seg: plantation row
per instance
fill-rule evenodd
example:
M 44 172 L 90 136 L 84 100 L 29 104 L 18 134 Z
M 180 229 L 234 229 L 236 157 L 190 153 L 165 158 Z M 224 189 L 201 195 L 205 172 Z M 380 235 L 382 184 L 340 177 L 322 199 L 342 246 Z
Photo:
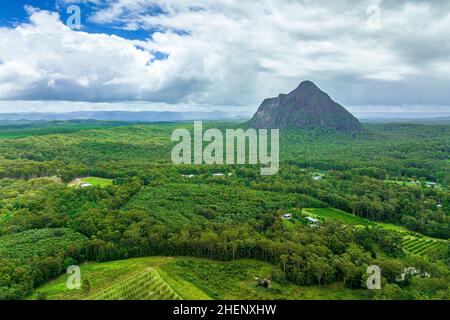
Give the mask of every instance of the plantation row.
M 406 251 L 409 253 L 416 255 L 424 256 L 431 248 L 437 248 L 443 246 L 444 246 L 445 243 L 441 241 L 431 240 L 432 239 L 427 240 L 415 237 L 408 237 L 410 238 L 405 238 L 403 245 Z
M 89 300 L 183 300 L 159 275 L 154 269 L 147 269 L 106 289 L 97 293 L 89 298 Z

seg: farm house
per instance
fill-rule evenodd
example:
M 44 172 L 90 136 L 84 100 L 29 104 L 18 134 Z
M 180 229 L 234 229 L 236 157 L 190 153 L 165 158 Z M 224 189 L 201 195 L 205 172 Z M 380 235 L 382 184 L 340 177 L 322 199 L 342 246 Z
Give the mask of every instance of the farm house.
M 82 188 L 92 187 L 93 185 L 89 183 L 81 183 L 80 186 Z
M 282 217 L 282 219 L 287 220 L 291 220 L 293 218 L 292 214 L 283 214 Z

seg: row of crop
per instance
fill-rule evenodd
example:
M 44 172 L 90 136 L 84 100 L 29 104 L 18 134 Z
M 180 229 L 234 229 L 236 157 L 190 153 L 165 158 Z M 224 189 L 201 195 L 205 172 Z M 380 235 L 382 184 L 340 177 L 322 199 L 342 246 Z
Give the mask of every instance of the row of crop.
M 399 234 L 404 237 L 411 237 L 421 239 L 425 236 L 419 233 L 415 233 L 408 231 L 398 231 Z
M 418 241 L 418 239 L 414 238 L 410 238 L 406 240 L 403 243 L 403 245 L 405 248 Z
M 431 245 L 424 247 L 421 249 L 415 252 L 417 254 L 422 255 L 426 254 L 426 252 L 433 248 L 437 248 L 444 245 L 444 243 L 439 241 L 434 241 Z
M 123 294 L 125 299 L 130 300 L 147 300 L 151 293 L 155 292 L 157 293 L 161 292 L 161 290 L 165 288 L 165 283 L 159 279 L 152 279 L 155 281 L 138 284 L 134 287 L 130 287 L 129 290 L 124 291 Z
M 143 278 L 147 275 L 143 272 L 140 273 L 130 278 L 128 278 L 118 283 L 111 287 L 104 290 L 93 296 L 91 297 L 100 299 L 105 298 L 111 298 L 116 294 L 128 286 L 134 285 L 135 284 Z
M 416 238 L 410 238 L 402 243 L 405 249 L 410 249 L 410 248 L 419 244 L 423 242 L 423 240 Z
M 422 241 L 424 240 L 419 240 L 417 241 L 412 243 L 407 246 L 406 245 L 406 249 L 410 251 L 415 252 L 416 249 L 419 249 L 423 247 L 428 245 L 433 242 L 432 240 Z
M 151 281 L 149 281 L 145 284 L 138 284 L 136 288 L 133 288 L 126 293 L 124 293 L 124 298 L 128 300 L 137 300 L 135 299 L 144 300 L 165 300 L 169 299 L 172 300 L 176 300 L 181 299 L 165 282 L 157 273 L 156 271 L 152 271 L 152 276 Z
M 152 275 L 149 275 L 145 273 L 140 274 L 135 277 L 114 286 L 108 290 L 102 295 L 97 298 L 104 300 L 117 300 L 128 299 L 128 296 L 134 296 L 134 292 L 141 290 L 151 290 L 161 284 L 160 283 L 159 279 Z
M 114 298 L 119 293 L 123 290 L 128 287 L 130 287 L 139 283 L 147 277 L 148 277 L 148 275 L 145 271 L 137 274 L 130 278 L 128 278 L 116 284 L 111 287 L 104 290 L 91 297 L 90 298 L 103 300 L 104 299 Z M 153 275 L 150 276 L 154 277 Z
M 418 243 L 414 245 L 409 247 L 409 251 L 410 250 L 413 252 L 415 252 L 425 247 L 427 247 L 433 244 L 434 242 L 431 240 L 426 241 L 418 242 Z
M 147 269 L 133 276 L 122 281 L 117 284 L 90 297 L 91 300 L 179 300 L 182 298 L 168 286 L 155 270 L 151 269 Z
M 428 250 L 434 247 L 438 247 L 444 244 L 443 242 L 429 239 L 429 240 L 422 239 L 414 237 L 415 238 L 406 238 L 403 243 L 403 246 L 407 252 L 418 255 L 425 255 Z

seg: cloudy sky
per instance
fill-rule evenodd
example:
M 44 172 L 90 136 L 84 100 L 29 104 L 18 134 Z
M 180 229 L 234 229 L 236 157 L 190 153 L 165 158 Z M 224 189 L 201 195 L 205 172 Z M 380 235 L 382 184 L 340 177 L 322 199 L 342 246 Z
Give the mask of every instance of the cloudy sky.
M 312 80 L 337 101 L 357 113 L 371 112 L 450 113 L 450 2 L 446 0 L 360 0 L 310 1 L 291 0 L 27 0 L 0 0 L 0 112 L 100 110 L 226 110 L 234 112 L 254 111 L 264 98 L 290 92 L 303 80 Z

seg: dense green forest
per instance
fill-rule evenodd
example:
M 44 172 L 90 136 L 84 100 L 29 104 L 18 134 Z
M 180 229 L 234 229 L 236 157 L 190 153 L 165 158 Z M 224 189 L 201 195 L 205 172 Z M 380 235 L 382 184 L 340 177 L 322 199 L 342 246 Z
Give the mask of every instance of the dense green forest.
M 402 235 L 396 231 L 372 226 L 356 227 L 343 221 L 326 220 L 317 228 L 312 227 L 303 219 L 294 219 L 292 224 L 287 224 L 279 218 L 286 212 L 302 212 L 303 208 L 336 208 L 370 221 L 389 223 L 444 242 L 450 238 L 450 208 L 449 185 L 450 125 L 390 124 L 366 124 L 362 132 L 350 135 L 326 130 L 286 129 L 281 131 L 281 165 L 279 175 L 261 177 L 258 166 L 179 166 L 171 164 L 170 154 L 173 144 L 169 139 L 173 130 L 180 127 L 191 128 L 192 123 L 144 124 L 125 125 L 114 123 L 76 121 L 51 123 L 0 126 L 0 299 L 19 299 L 28 295 L 38 286 L 64 272 L 68 265 L 91 261 L 105 261 L 150 256 L 191 256 L 227 261 L 247 258 L 261 260 L 277 266 L 272 276 L 274 280 L 304 286 L 343 283 L 346 287 L 354 289 L 364 287 L 367 266 L 375 264 L 383 270 L 383 290 L 373 298 L 416 299 L 450 299 L 450 248 L 448 244 L 434 248 L 422 256 L 409 254 L 404 250 Z M 112 185 L 81 188 L 70 186 L 72 180 L 88 176 L 112 179 Z M 208 123 L 205 127 L 231 128 L 239 123 Z M 411 266 L 418 274 L 398 279 Z M 225 177 L 212 177 L 217 172 L 224 173 Z

